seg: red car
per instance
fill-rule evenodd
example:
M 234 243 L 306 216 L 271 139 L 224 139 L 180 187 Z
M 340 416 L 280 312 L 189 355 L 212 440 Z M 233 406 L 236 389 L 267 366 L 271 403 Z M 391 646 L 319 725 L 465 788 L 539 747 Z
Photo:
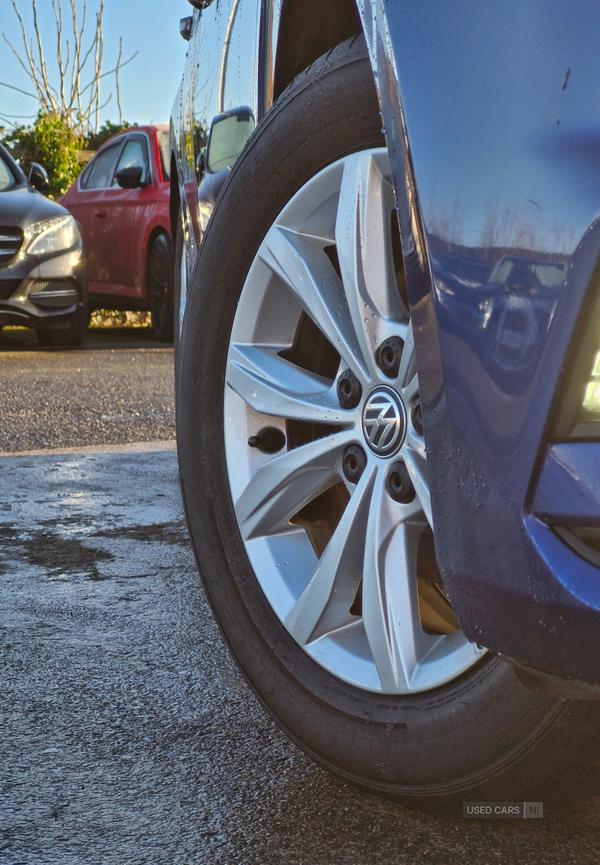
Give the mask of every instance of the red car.
M 169 133 L 167 124 L 136 127 L 112 137 L 103 145 L 60 201 L 71 212 L 81 225 L 88 256 L 88 300 L 90 312 L 100 308 L 141 311 L 150 310 L 153 330 L 159 341 L 170 342 L 173 338 L 173 263 L 169 217 Z

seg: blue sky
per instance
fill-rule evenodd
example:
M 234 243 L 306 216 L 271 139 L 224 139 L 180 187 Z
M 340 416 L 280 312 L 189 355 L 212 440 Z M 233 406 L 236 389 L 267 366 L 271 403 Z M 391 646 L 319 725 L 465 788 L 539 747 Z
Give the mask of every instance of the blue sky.
M 132 123 L 167 122 L 184 66 L 187 45 L 179 35 L 179 19 L 191 13 L 193 8 L 184 0 L 105 0 L 103 23 L 105 49 L 104 70 L 112 69 L 118 53 L 119 37 L 123 37 L 123 55 L 125 59 L 138 50 L 138 56 L 120 73 L 121 101 L 125 119 Z M 3 39 L 0 44 L 0 81 L 31 91 L 31 84 Z M 34 115 L 37 110 L 37 101 L 0 85 L 0 114 Z M 38 14 L 48 56 L 56 57 L 56 40 L 50 0 L 38 0 Z M 9 0 L 0 0 L 0 30 L 21 52 L 22 44 L 19 25 Z M 108 119 L 116 122 L 118 115 L 115 95 L 101 114 L 101 121 Z M 27 23 L 31 18 L 31 0 L 16 0 L 19 10 Z M 110 76 L 103 81 L 103 100 L 114 90 L 114 77 Z M 98 9 L 99 0 L 88 0 L 88 17 Z M 63 0 L 64 13 L 66 18 L 68 2 Z M 82 7 L 82 0 L 77 0 L 78 9 Z M 28 119 L 24 118 L 15 122 L 26 123 Z

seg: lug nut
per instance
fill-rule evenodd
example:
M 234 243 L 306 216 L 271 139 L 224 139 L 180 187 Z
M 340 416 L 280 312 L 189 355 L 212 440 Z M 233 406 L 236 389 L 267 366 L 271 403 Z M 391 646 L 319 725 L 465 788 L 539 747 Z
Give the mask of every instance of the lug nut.
M 362 389 L 359 382 L 351 370 L 347 369 L 340 376 L 337 383 L 337 391 L 340 407 L 349 409 L 354 408 L 358 405 L 362 394 Z
M 391 378 L 396 378 L 398 374 L 401 359 L 404 346 L 403 340 L 398 337 L 390 337 L 383 342 L 379 347 L 377 353 L 377 362 L 382 372 L 387 376 Z
M 286 443 L 286 438 L 283 432 L 276 428 L 267 427 L 263 429 L 256 435 L 248 437 L 248 445 L 253 448 L 257 448 L 261 451 L 267 453 L 275 453 L 283 449 Z
M 350 445 L 345 449 L 343 459 L 343 470 L 346 478 L 352 483 L 357 483 L 361 476 L 366 466 L 366 457 L 365 453 L 361 447 L 356 445 Z
M 417 400 L 414 404 L 411 413 L 411 418 L 413 426 L 418 435 L 423 436 L 423 429 L 422 406 L 420 400 Z
M 397 502 L 406 504 L 412 501 L 415 496 L 415 491 L 407 469 L 404 462 L 395 462 L 390 469 L 387 478 L 387 486 L 388 492 L 392 499 Z

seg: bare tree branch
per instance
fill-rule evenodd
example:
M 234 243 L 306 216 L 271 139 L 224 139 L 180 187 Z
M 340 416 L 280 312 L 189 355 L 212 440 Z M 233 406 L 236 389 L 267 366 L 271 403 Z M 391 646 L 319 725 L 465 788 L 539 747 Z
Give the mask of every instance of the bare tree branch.
M 8 87 L 38 100 L 42 111 L 54 112 L 64 118 L 69 127 L 81 134 L 98 131 L 100 113 L 110 100 L 101 101 L 101 80 L 108 75 L 115 75 L 119 123 L 123 122 L 119 76 L 121 69 L 135 58 L 138 52 L 122 62 L 123 44 L 120 38 L 116 65 L 107 72 L 103 71 L 104 55 L 104 44 L 102 24 L 105 0 L 97 0 L 94 31 L 84 40 L 88 18 L 88 0 L 50 0 L 54 17 L 57 59 L 57 75 L 53 74 L 46 61 L 48 41 L 38 18 L 38 0 L 27 0 L 30 4 L 33 35 L 31 39 L 19 8 L 26 0 L 10 0 L 21 29 L 23 50 L 19 52 L 3 33 L 4 40 L 13 53 L 36 92 L 30 93 L 17 87 L 0 82 L 0 86 Z M 69 9 L 71 21 L 66 21 L 64 9 Z M 72 37 L 66 37 L 65 29 L 72 30 Z
M 2 114 L 0 114 L 0 121 L 7 123 L 12 127 L 17 130 L 19 124 L 16 123 L 12 121 L 9 117 Z
M 111 93 L 106 101 L 101 105 L 100 104 L 99 110 L 101 110 L 109 104 L 112 99 L 112 95 L 114 95 Z
M 23 90 L 22 89 L 9 84 L 7 84 L 4 82 L 0 82 L 0 86 L 4 86 L 5 87 L 16 91 L 36 99 L 38 98 L 36 95 Z
M 133 60 L 140 53 L 137 50 L 128 60 L 121 63 L 113 68 L 105 72 L 98 76 L 98 80 L 99 80 L 115 73 L 121 69 Z M 95 79 L 87 85 L 82 91 L 82 94 L 86 91 L 96 83 Z
M 34 28 L 37 42 L 39 61 L 39 69 L 46 92 L 50 97 L 52 89 L 48 81 L 47 72 L 44 57 L 42 44 L 37 17 L 37 5 L 36 0 L 32 0 L 32 5 Z M 53 100 L 53 106 L 57 111 L 59 108 L 54 97 L 55 90 L 52 94 Z
M 119 124 L 122 125 L 123 123 L 123 116 L 120 97 L 119 71 L 122 54 L 122 36 L 119 41 L 119 53 L 115 70 L 116 88 L 116 95 L 117 103 L 119 114 Z
M 54 15 L 57 33 L 57 59 L 59 71 L 61 102 L 63 106 L 65 103 L 65 71 L 63 63 L 62 44 L 62 7 L 60 3 L 56 5 L 55 0 L 51 0 L 51 3 Z

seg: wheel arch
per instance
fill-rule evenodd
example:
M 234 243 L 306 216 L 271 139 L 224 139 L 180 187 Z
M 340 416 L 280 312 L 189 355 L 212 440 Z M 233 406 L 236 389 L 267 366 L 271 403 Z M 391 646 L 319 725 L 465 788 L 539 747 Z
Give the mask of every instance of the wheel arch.
M 275 101 L 294 79 L 300 73 L 320 57 L 344 41 L 363 32 L 361 21 L 355 0 L 329 0 L 325 3 L 320 0 L 283 0 L 280 13 L 273 83 L 273 101 Z

